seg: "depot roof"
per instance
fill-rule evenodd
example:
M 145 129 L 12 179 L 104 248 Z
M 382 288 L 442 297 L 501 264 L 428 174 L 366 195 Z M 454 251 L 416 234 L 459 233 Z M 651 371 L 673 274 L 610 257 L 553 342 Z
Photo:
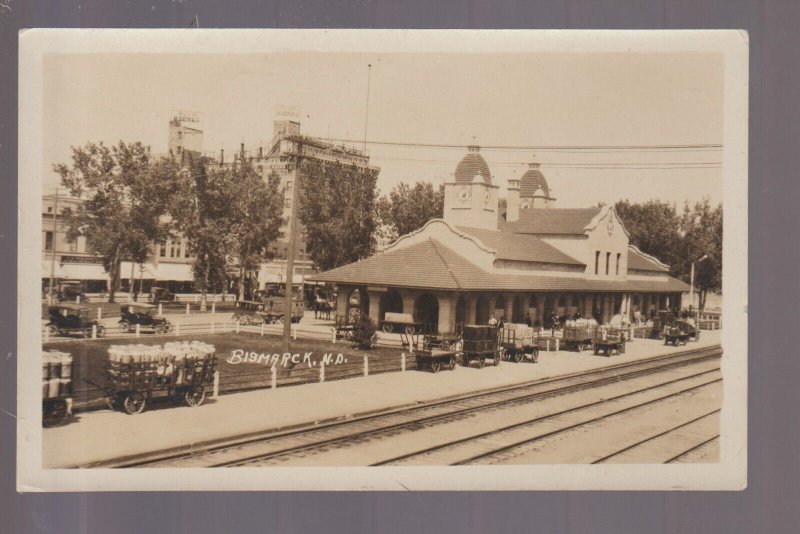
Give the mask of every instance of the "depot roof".
M 578 235 L 584 235 L 587 227 L 600 212 L 603 208 L 560 209 L 538 208 L 520 209 L 518 221 L 510 222 L 499 220 L 501 230 L 524 234 Z
M 458 230 L 474 237 L 490 248 L 496 251 L 496 259 L 532 262 L 577 265 L 586 265 L 533 235 L 517 234 L 502 231 L 464 227 L 457 227 Z
M 587 291 L 684 292 L 689 290 L 689 285 L 668 276 L 666 280 L 615 280 L 589 279 L 581 277 L 490 273 L 481 269 L 436 239 L 429 239 L 400 249 L 387 252 L 313 276 L 308 280 L 344 284 L 473 291 L 486 290 L 541 291 Z

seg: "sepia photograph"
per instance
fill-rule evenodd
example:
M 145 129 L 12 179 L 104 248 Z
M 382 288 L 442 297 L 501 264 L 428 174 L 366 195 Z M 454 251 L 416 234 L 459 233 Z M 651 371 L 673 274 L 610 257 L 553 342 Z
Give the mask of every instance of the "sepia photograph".
M 121 490 L 740 489 L 746 487 L 747 357 L 747 38 L 737 31 L 422 31 L 190 30 L 36 30 L 20 34 L 20 156 L 19 353 L 18 488 L 22 491 Z

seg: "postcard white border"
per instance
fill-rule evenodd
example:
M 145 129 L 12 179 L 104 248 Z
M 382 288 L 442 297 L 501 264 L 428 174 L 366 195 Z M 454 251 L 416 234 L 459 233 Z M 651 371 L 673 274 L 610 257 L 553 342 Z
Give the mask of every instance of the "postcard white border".
M 118 30 L 37 29 L 20 32 L 19 107 L 18 384 L 17 491 L 280 490 L 740 490 L 747 486 L 747 303 L 748 35 L 740 30 L 682 31 L 465 30 Z M 27 297 L 40 294 L 41 227 L 43 95 L 43 59 L 45 54 L 162 53 L 192 54 L 263 53 L 295 51 L 488 53 L 589 52 L 718 52 L 724 55 L 724 113 L 723 192 L 724 198 L 723 283 L 725 327 L 723 331 L 723 405 L 721 421 L 721 461 L 717 464 L 669 465 L 587 465 L 443 467 L 252 468 L 225 470 L 192 469 L 104 470 L 42 469 L 41 461 L 42 442 L 39 361 L 41 344 L 39 299 Z

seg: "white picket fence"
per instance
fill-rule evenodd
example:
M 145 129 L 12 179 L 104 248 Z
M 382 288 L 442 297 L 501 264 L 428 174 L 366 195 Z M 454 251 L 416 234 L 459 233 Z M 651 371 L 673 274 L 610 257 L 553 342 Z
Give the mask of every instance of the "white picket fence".
M 278 324 L 272 325 L 263 324 L 253 325 L 247 325 L 229 320 L 221 320 L 199 323 L 193 322 L 183 323 L 179 321 L 172 322 L 170 332 L 163 334 L 156 334 L 150 329 L 144 329 L 139 326 L 132 332 L 124 331 L 115 325 L 107 327 L 103 339 L 157 338 L 164 336 L 177 336 L 205 334 L 234 333 L 245 333 L 263 336 L 279 337 L 283 335 L 283 325 Z M 335 344 L 344 342 L 336 339 L 334 327 L 311 327 L 305 326 L 301 323 L 295 323 L 291 328 L 293 339 L 304 339 L 326 341 Z M 91 337 L 85 338 L 77 336 L 64 336 L 52 335 L 47 327 L 42 327 L 42 338 L 45 343 L 53 341 L 90 341 L 98 338 L 96 328 L 93 328 Z M 379 333 L 377 345 L 388 347 L 402 347 L 403 345 L 399 335 Z

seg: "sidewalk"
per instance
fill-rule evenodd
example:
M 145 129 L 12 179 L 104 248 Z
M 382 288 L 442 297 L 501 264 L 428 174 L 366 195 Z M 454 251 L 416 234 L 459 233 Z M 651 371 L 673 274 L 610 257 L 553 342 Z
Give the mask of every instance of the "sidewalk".
M 599 368 L 681 350 L 720 344 L 721 331 L 704 331 L 699 342 L 676 348 L 655 340 L 638 340 L 628 344 L 626 353 L 608 358 L 583 352 L 541 352 L 537 364 L 503 362 L 496 368 L 489 364 L 484 369 L 457 367 L 455 371 L 442 371 L 436 374 L 424 371 L 396 372 L 329 382 L 225 395 L 196 408 L 177 406 L 168 402 L 154 406 L 143 413 L 133 416 L 107 410 L 78 414 L 75 421 L 62 427 L 43 429 L 43 467 L 67 467 L 249 433 L 318 422 L 507 385 Z

